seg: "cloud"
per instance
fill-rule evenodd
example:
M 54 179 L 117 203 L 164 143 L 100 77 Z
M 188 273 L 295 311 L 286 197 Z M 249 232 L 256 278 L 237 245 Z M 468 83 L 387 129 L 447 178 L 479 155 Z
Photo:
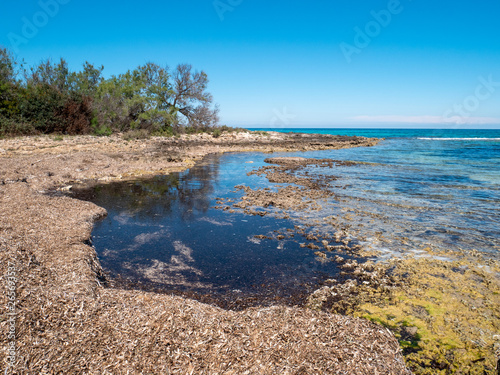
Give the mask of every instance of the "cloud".
M 500 118 L 488 117 L 462 117 L 456 116 L 452 117 L 436 116 L 405 116 L 393 115 L 373 116 L 365 115 L 363 116 L 357 116 L 349 118 L 350 120 L 359 122 L 374 123 L 397 123 L 420 124 L 475 124 L 479 125 L 494 124 L 500 124 Z
M 192 265 L 195 261 L 192 256 L 193 249 L 187 246 L 180 241 L 174 241 L 173 243 L 176 254 L 172 255 L 169 262 L 163 262 L 157 259 L 153 259 L 149 265 L 125 263 L 124 267 L 138 273 L 143 277 L 149 279 L 151 282 L 175 286 L 183 286 L 193 288 L 211 288 L 213 284 L 201 282 L 197 280 L 199 276 L 203 276 L 203 272 Z
M 203 217 L 198 220 L 200 221 L 204 221 L 214 225 L 221 226 L 232 226 L 233 224 L 229 222 L 226 222 L 218 221 L 214 219 L 206 217 Z

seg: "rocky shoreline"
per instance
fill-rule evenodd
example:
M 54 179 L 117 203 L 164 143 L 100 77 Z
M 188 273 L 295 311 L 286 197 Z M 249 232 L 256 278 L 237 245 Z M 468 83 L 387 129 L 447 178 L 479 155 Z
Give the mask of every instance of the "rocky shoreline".
M 178 137 L 152 137 L 148 139 L 127 140 L 123 136 L 117 135 L 106 137 L 81 136 L 63 137 L 48 136 L 6 139 L 0 141 L 0 157 L 2 161 L 0 168 L 0 184 L 4 185 L 21 181 L 37 188 L 46 188 L 90 180 L 104 181 L 131 179 L 143 176 L 164 174 L 189 168 L 208 154 L 215 153 L 257 151 L 261 152 L 304 151 L 334 149 L 375 145 L 379 140 L 360 137 L 350 137 L 294 133 L 288 134 L 273 132 L 260 133 L 240 132 L 231 132 L 216 138 L 209 134 L 185 135 Z
M 282 237 L 291 235 L 308 240 L 300 245 L 312 249 L 320 262 L 335 262 L 342 270 L 338 279 L 327 280 L 324 285 L 309 296 L 306 306 L 312 309 L 363 317 L 387 327 L 395 334 L 404 350 L 406 362 L 416 374 L 449 374 L 454 373 L 495 374 L 500 362 L 500 315 L 500 263 L 496 257 L 476 252 L 467 252 L 426 248 L 420 253 L 393 257 L 383 262 L 376 261 L 380 254 L 371 250 L 367 250 L 352 236 L 347 212 L 346 217 L 323 217 L 324 223 L 302 221 L 309 229 L 304 232 L 303 225 Z M 265 159 L 270 164 L 248 173 L 264 177 L 272 183 L 293 185 L 277 185 L 276 191 L 268 188 L 253 190 L 245 186 L 235 186 L 244 192 L 244 196 L 237 202 L 219 202 L 219 208 L 226 210 L 238 210 L 251 215 L 301 218 L 297 213 L 323 209 L 325 198 L 335 199 L 335 192 L 324 187 L 336 179 L 331 173 L 321 173 L 322 169 L 330 169 L 347 162 L 328 159 L 314 159 L 291 157 Z M 307 166 L 315 166 L 317 171 L 314 175 L 303 169 Z M 360 259 L 375 259 L 358 263 L 353 257 Z
M 374 145 L 378 140 L 364 138 L 304 135 L 229 133 L 217 139 L 204 135 L 126 141 L 119 134 L 108 138 L 84 137 L 35 137 L 0 140 L 0 235 L 2 288 L 15 290 L 14 304 L 10 304 L 6 292 L 0 295 L 0 345 L 12 349 L 1 353 L 2 372 L 19 374 L 38 373 L 156 373 L 237 374 L 248 373 L 271 374 L 332 374 L 343 373 L 370 374 L 407 374 L 397 339 L 387 329 L 361 319 L 305 309 L 284 307 L 254 308 L 239 312 L 228 311 L 183 298 L 137 291 L 104 288 L 101 284 L 103 273 L 95 252 L 89 240 L 94 221 L 106 214 L 105 210 L 91 203 L 73 199 L 57 192 L 70 189 L 72 184 L 87 180 L 104 181 L 130 179 L 140 176 L 167 173 L 188 168 L 206 154 L 215 152 L 316 150 Z

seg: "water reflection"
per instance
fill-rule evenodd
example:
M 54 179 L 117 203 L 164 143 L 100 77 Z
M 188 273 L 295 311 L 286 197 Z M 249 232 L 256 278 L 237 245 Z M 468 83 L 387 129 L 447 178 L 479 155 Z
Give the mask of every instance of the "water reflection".
M 187 171 L 149 179 L 127 182 L 117 182 L 73 190 L 77 198 L 89 200 L 107 209 L 108 217 L 96 224 L 93 234 L 93 241 L 103 266 L 115 286 L 158 291 L 185 295 L 225 307 L 238 309 L 250 306 L 283 303 L 292 305 L 303 303 L 307 295 L 318 287 L 321 282 L 336 275 L 338 271 L 334 262 L 319 262 L 312 250 L 299 247 L 300 239 L 288 235 L 287 229 L 293 228 L 293 224 L 286 220 L 226 212 L 213 208 L 217 197 L 236 198 L 242 192 L 232 192 L 234 185 L 238 183 L 262 183 L 261 179 L 246 175 L 245 164 L 223 162 L 220 155 L 207 157 L 203 162 Z M 275 239 L 257 239 L 255 235 L 266 235 Z M 279 234 L 286 234 L 285 238 L 277 239 Z

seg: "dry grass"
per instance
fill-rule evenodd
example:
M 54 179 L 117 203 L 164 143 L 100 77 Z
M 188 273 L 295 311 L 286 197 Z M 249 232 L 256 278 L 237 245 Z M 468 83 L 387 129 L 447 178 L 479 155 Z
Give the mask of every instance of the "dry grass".
M 51 167 L 45 158 L 39 170 L 34 163 L 41 155 L 20 155 L 2 159 L 3 172 L 25 174 L 9 167 L 20 161 L 31 167 L 23 179 L 8 181 L 0 187 L 0 287 L 6 291 L 8 262 L 16 263 L 16 293 L 16 363 L 12 373 L 20 374 L 407 374 L 397 341 L 388 330 L 365 320 L 302 309 L 285 307 L 255 308 L 239 312 L 227 311 L 191 300 L 167 295 L 104 288 L 100 283 L 101 269 L 94 250 L 88 243 L 93 221 L 106 212 L 93 204 L 64 197 L 44 194 L 39 190 L 50 185 L 50 176 L 45 175 L 45 167 Z M 6 292 L 0 294 L 0 346 L 8 345 L 8 309 Z M 59 150 L 67 165 L 72 165 L 82 154 Z M 0 365 L 5 371 L 7 352 L 0 351 Z

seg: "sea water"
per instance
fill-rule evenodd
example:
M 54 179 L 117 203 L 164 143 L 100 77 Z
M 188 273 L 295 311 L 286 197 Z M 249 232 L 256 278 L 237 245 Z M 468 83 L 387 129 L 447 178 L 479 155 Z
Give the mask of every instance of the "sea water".
M 386 137 L 376 147 L 358 148 L 293 154 L 299 156 L 357 161 L 363 164 L 342 166 L 328 172 L 340 177 L 332 188 L 341 199 L 339 204 L 330 206 L 331 213 L 338 215 L 342 210 L 347 211 L 352 218 L 351 223 L 357 234 L 367 238 L 373 248 L 380 250 L 405 251 L 418 251 L 429 247 L 441 250 L 460 251 L 478 250 L 497 258 L 500 248 L 500 130 L 371 129 L 322 129 L 322 133 L 349 135 L 357 134 L 374 137 Z M 314 132 L 318 130 L 302 129 L 292 131 Z M 383 237 L 386 241 L 379 241 L 379 237 Z

